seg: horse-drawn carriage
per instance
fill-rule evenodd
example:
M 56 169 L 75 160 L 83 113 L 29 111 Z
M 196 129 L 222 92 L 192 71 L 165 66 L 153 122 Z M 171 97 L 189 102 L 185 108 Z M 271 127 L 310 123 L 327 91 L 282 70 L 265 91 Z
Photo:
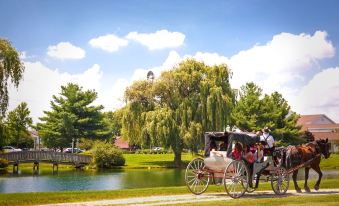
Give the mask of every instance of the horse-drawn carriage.
M 187 165 L 185 176 L 186 185 L 191 192 L 197 195 L 201 194 L 207 190 L 209 184 L 223 184 L 228 195 L 233 198 L 238 198 L 244 195 L 246 192 L 251 193 L 257 188 L 261 177 L 264 177 L 264 180 L 271 182 L 271 187 L 275 194 L 280 195 L 287 193 L 289 185 L 289 174 L 293 173 L 293 179 L 296 191 L 301 192 L 296 181 L 296 176 L 300 168 L 305 167 L 305 177 L 308 177 L 309 168 L 314 169 L 319 175 L 318 181 L 314 187 L 318 191 L 322 175 L 319 167 L 321 156 L 328 158 L 330 155 L 330 144 L 327 140 L 317 140 L 304 145 L 296 146 L 292 146 L 285 148 L 268 149 L 267 153 L 262 158 L 258 158 L 259 154 L 258 152 L 265 142 L 260 142 L 260 138 L 256 136 L 252 136 L 242 133 L 213 132 L 205 133 L 205 158 L 195 158 Z M 257 157 L 254 162 L 250 162 L 242 156 L 240 159 L 235 159 L 232 153 L 234 149 L 235 145 L 240 143 L 248 150 L 251 148 L 257 151 L 252 151 Z M 310 190 L 307 185 L 307 178 L 305 178 L 305 189 L 308 193 Z M 216 142 L 222 142 L 218 148 Z
M 188 164 L 185 175 L 186 185 L 191 192 L 195 194 L 201 194 L 206 191 L 209 184 L 218 183 L 223 184 L 227 194 L 233 198 L 239 198 L 246 192 L 252 192 L 257 188 L 261 176 L 266 176 L 266 180 L 270 180 L 273 191 L 278 195 L 285 194 L 289 185 L 289 176 L 286 169 L 281 164 L 280 156 L 275 151 L 270 156 L 264 157 L 260 162 L 258 159 L 252 163 L 249 162 L 244 158 L 236 160 L 232 156 L 232 152 L 236 143 L 240 143 L 246 147 L 254 147 L 258 144 L 260 144 L 259 138 L 255 136 L 250 136 L 245 134 L 239 133 L 212 132 L 205 134 L 205 158 L 195 158 Z M 217 142 L 221 142 L 221 146 L 219 147 L 217 152 L 211 149 Z

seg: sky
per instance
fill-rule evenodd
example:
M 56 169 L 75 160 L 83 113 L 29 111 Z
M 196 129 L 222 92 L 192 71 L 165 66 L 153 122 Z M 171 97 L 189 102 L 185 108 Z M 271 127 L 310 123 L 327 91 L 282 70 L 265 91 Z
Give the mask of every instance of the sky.
M 10 87 L 10 110 L 14 109 L 19 103 L 24 101 L 28 103 L 34 122 L 38 122 L 44 111 L 50 110 L 51 96 L 60 94 L 60 86 L 72 82 L 79 84 L 85 89 L 94 89 L 99 94 L 95 104 L 102 104 L 107 112 L 124 106 L 123 95 L 124 91 L 133 81 L 146 78 L 146 73 L 151 69 L 157 77 L 163 71 L 172 69 L 175 65 L 188 58 L 194 58 L 208 65 L 227 64 L 233 74 L 230 85 L 234 88 L 239 88 L 247 82 L 252 81 L 259 85 L 267 95 L 277 90 L 289 103 L 292 110 L 300 114 L 324 114 L 339 123 L 339 56 L 336 51 L 339 46 L 339 2 L 334 0 L 315 1 L 311 0 L 279 0 L 275 1 L 263 0 L 211 0 L 207 1 L 193 0 L 180 1 L 176 0 L 127 0 L 123 1 L 87 0 L 0 0 L 0 38 L 7 38 L 20 53 L 25 66 L 24 77 L 18 88 Z

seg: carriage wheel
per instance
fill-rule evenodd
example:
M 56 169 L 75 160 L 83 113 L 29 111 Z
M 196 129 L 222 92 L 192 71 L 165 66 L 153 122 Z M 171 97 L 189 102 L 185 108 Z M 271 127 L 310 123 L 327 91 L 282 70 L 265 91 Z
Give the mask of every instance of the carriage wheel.
M 192 193 L 197 195 L 201 194 L 206 191 L 207 188 L 209 184 L 211 178 L 211 174 L 205 169 L 204 160 L 200 158 L 196 158 L 191 161 L 188 165 L 186 169 L 185 178 L 186 184 L 188 188 Z
M 227 193 L 230 197 L 234 198 L 238 198 L 242 196 L 246 191 L 248 187 L 249 175 L 248 176 L 249 172 L 248 169 L 245 164 L 241 161 L 231 161 L 233 162 L 229 163 L 225 170 L 224 175 L 224 186 Z
M 289 175 L 284 167 L 278 167 L 276 168 L 275 168 L 274 172 L 271 177 L 271 185 L 274 192 L 278 195 L 282 195 L 286 193 L 288 189 L 289 185 Z

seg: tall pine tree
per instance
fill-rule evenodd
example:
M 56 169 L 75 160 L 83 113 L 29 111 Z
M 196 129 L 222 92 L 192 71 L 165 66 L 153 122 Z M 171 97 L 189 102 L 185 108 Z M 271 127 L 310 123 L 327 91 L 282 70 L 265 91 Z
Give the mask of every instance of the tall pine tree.
M 7 117 L 6 126 L 7 124 L 7 144 L 15 146 L 19 148 L 29 148 L 33 147 L 34 141 L 28 128 L 32 126 L 32 119 L 30 116 L 30 112 L 27 106 L 27 102 L 22 102 L 12 111 L 10 111 Z
M 62 86 L 60 96 L 53 96 L 53 101 L 51 101 L 51 111 L 44 111 L 45 116 L 39 119 L 43 122 L 38 124 L 38 130 L 39 134 L 42 138 L 43 142 L 47 147 L 54 148 L 61 148 L 70 147 L 73 140 L 77 141 L 81 138 L 100 139 L 104 139 L 110 137 L 112 133 L 107 124 L 103 120 L 103 116 L 101 112 L 103 108 L 101 105 L 97 106 L 92 105 L 93 101 L 97 98 L 97 93 L 91 90 L 83 91 L 82 88 L 75 84 L 70 83 L 66 86 Z
M 286 144 L 296 144 L 301 143 L 300 134 L 300 127 L 296 125 L 299 115 L 292 111 L 287 101 L 282 96 L 279 92 L 274 92 L 270 95 L 264 94 L 263 96 L 262 89 L 252 82 L 250 82 L 241 87 L 240 96 L 239 100 L 237 101 L 234 109 L 231 114 L 234 124 L 243 130 L 251 131 L 254 130 L 260 130 L 266 126 L 270 128 L 275 139 Z

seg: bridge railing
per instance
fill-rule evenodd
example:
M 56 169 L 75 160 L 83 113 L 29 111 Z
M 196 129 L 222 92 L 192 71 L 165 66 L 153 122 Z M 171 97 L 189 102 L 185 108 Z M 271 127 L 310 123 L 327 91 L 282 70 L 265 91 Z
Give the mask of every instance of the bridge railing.
M 34 161 L 38 162 L 43 161 L 59 163 L 65 163 L 84 164 L 88 164 L 92 161 L 92 157 L 88 155 L 83 155 L 68 153 L 53 152 L 45 151 L 22 151 L 20 152 L 15 152 L 0 154 L 0 158 L 2 158 L 7 159 L 10 163 L 17 162 L 30 162 Z

